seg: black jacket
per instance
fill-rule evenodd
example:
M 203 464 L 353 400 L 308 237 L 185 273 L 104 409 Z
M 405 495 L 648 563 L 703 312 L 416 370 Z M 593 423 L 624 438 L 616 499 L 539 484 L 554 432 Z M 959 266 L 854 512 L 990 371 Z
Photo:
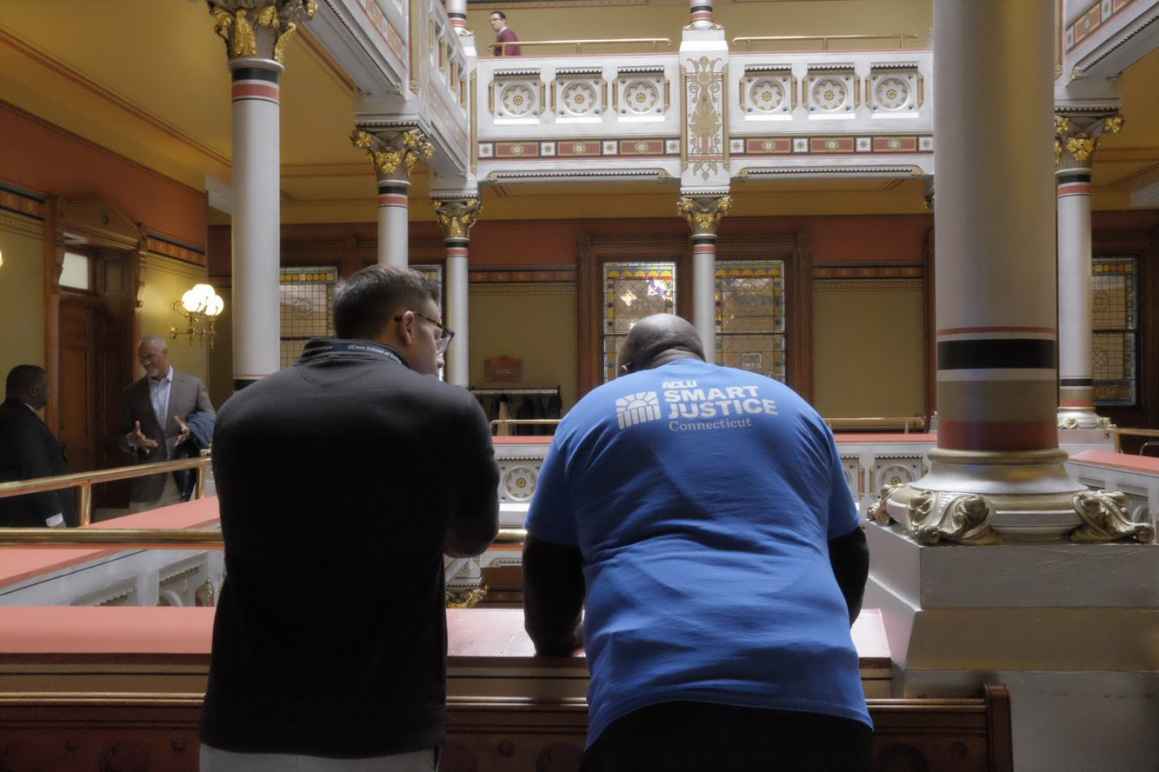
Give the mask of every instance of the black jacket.
M 487 547 L 497 531 L 497 469 L 487 422 L 471 393 L 409 370 L 392 350 L 366 341 L 313 340 L 298 363 L 236 393 L 219 411 L 213 443 L 213 461 L 225 543 L 226 577 L 216 614 L 210 672 L 201 731 L 205 744 L 232 751 L 293 753 L 337 757 L 365 757 L 440 746 L 445 738 L 446 642 L 443 554 L 477 554 Z
M 68 470 L 63 449 L 44 422 L 23 402 L 8 398 L 0 407 L 0 483 L 66 474 Z M 67 490 L 0 499 L 0 527 L 45 527 L 46 519 L 58 514 L 63 514 L 68 525 L 76 525 L 75 494 Z

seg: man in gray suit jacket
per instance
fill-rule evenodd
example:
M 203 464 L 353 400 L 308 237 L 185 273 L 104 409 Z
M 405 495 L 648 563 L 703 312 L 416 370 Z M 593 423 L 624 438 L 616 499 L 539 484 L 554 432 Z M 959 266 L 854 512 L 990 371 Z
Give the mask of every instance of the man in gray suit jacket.
M 180 456 L 178 449 L 190 440 L 189 415 L 199 411 L 214 415 L 214 410 L 205 387 L 199 379 L 189 374 L 176 372 L 171 365 L 165 340 L 157 336 L 144 336 L 138 348 L 138 358 L 147 375 L 131 385 L 125 392 L 125 427 L 121 442 L 122 448 L 133 456 L 135 463 L 150 463 L 171 460 Z M 173 474 L 136 478 L 132 481 L 130 510 L 139 511 L 175 503 L 180 500 L 179 485 Z

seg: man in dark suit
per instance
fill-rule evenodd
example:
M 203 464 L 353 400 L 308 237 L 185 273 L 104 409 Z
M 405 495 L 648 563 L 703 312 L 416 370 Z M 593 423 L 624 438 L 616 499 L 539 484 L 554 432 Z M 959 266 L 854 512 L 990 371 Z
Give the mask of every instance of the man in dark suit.
M 144 336 L 139 344 L 138 358 L 147 375 L 131 385 L 125 392 L 125 428 L 120 442 L 122 449 L 131 455 L 136 463 L 152 463 L 175 459 L 181 455 L 177 451 L 190 440 L 189 416 L 199 410 L 213 416 L 214 410 L 205 387 L 199 379 L 189 374 L 175 371 L 170 362 L 165 340 L 157 336 Z M 173 474 L 134 478 L 131 485 L 130 510 L 139 511 L 175 503 L 181 500 L 180 480 Z
M 216 425 L 213 460 L 225 546 L 226 576 L 216 611 L 210 672 L 201 729 L 201 772 L 301 769 L 433 770 L 446 732 L 446 626 L 443 557 L 480 554 L 496 535 L 498 473 L 487 422 L 475 398 L 464 389 L 437 381 L 438 359 L 451 341 L 430 283 L 414 270 L 373 266 L 356 273 L 339 288 L 334 303 L 335 338 L 310 340 L 298 363 L 234 394 L 223 406 Z
M 66 461 L 62 447 L 36 412 L 46 405 L 47 386 L 45 370 L 35 365 L 18 365 L 8 373 L 6 381 L 6 399 L 0 407 L 0 483 L 67 474 Z M 57 527 L 76 524 L 75 510 L 72 491 L 62 490 L 0 499 L 0 527 Z

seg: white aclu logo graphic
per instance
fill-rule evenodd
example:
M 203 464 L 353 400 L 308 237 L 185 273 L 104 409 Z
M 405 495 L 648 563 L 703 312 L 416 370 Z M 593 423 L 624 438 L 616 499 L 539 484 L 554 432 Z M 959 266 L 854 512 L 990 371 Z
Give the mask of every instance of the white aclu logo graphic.
M 661 416 L 660 404 L 657 393 L 653 391 L 648 391 L 629 395 L 616 400 L 616 411 L 619 427 L 623 429 L 635 425 L 650 421 L 660 420 Z

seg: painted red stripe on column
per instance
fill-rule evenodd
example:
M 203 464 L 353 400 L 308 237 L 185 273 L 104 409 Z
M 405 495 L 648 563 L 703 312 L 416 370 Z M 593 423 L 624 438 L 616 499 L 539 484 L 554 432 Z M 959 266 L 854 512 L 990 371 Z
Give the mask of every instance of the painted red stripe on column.
M 1073 195 L 1090 195 L 1094 186 L 1090 183 L 1066 183 L 1057 187 L 1057 197 L 1060 198 Z
M 406 208 L 408 205 L 408 197 L 404 195 L 394 194 L 381 194 L 377 196 L 378 206 L 389 206 Z
M 447 257 L 468 257 L 468 248 L 458 247 L 448 247 L 446 251 Z
M 1056 329 L 1052 327 L 1030 326 L 972 326 L 968 327 L 962 327 L 939 329 L 935 332 L 937 336 L 967 334 L 979 334 L 999 332 L 1024 333 L 1037 333 L 1048 334 L 1052 336 L 1056 335 Z
M 242 82 L 232 84 L 231 95 L 233 100 L 252 98 L 266 99 L 276 102 L 279 100 L 279 87 L 273 84 L 252 82 Z
M 1055 421 L 1022 422 L 1001 422 L 941 420 L 938 426 L 938 447 L 944 449 L 982 451 L 1024 451 L 1056 448 L 1058 444 L 1058 429 Z
M 703 253 L 715 253 L 716 249 L 715 245 L 709 244 L 698 244 L 693 246 L 692 250 L 694 254 Z

